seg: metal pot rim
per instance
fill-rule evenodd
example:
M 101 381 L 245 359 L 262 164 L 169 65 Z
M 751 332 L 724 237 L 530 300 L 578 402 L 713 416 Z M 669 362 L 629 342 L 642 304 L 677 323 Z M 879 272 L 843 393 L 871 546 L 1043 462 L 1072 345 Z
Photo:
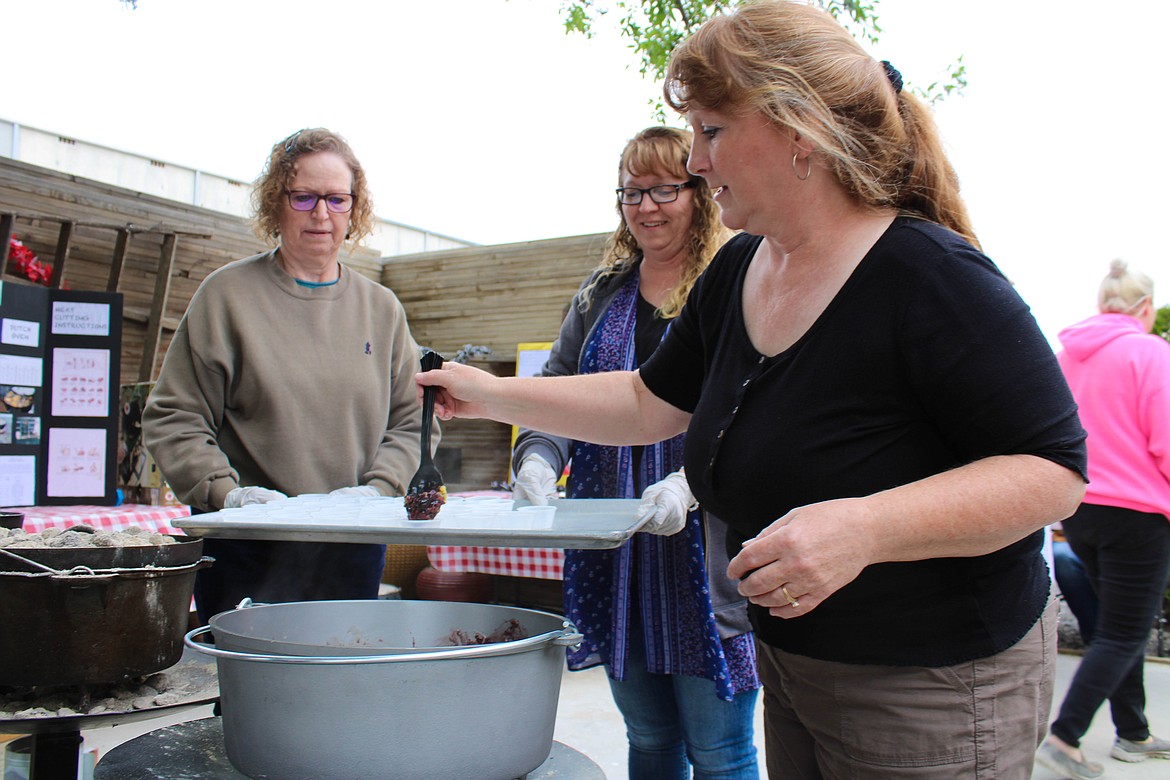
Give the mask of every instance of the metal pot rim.
M 195 641 L 195 637 L 211 632 L 212 626 L 204 626 L 188 632 L 183 639 L 185 645 L 199 652 L 219 658 L 225 658 L 249 662 L 330 666 L 334 665 L 402 663 L 504 656 L 540 649 L 545 645 L 577 646 L 583 638 L 574 625 L 565 620 L 561 629 L 514 641 L 464 646 L 447 649 L 419 652 L 353 656 L 303 656 L 262 654 L 222 650 L 212 645 Z

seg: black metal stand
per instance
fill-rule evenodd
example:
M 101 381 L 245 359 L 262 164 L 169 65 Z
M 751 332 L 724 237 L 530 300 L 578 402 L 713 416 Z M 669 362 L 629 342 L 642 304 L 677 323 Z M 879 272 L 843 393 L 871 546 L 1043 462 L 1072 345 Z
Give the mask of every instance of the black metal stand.
M 173 673 L 182 667 L 185 676 L 201 686 L 186 695 L 180 703 L 121 712 L 105 712 L 90 715 L 82 714 L 52 717 L 35 717 L 19 720 L 0 720 L 0 732 L 32 735 L 29 756 L 29 780 L 77 780 L 83 740 L 82 731 L 140 722 L 181 713 L 218 702 L 218 689 L 215 660 L 185 647 L 180 663 L 164 671 Z
M 32 748 L 30 754 L 30 780 L 77 780 L 82 736 L 79 730 L 78 731 L 56 732 L 36 733 L 32 735 Z
M 96 765 L 95 780 L 172 780 L 178 776 L 188 780 L 248 780 L 247 776 L 235 769 L 227 757 L 223 741 L 222 718 L 212 717 L 182 723 L 153 731 L 117 746 L 108 752 Z M 559 742 L 554 742 L 549 758 L 539 767 L 528 774 L 524 780 L 605 780 L 605 775 L 598 765 L 583 754 Z

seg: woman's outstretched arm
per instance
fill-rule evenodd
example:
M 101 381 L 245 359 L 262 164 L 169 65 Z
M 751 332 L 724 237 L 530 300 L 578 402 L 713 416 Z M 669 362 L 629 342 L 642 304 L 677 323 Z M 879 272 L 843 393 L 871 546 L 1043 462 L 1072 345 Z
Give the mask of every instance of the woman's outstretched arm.
M 435 413 L 442 421 L 457 417 L 490 419 L 598 444 L 613 445 L 651 444 L 684 432 L 691 415 L 652 395 L 636 371 L 618 371 L 584 375 L 549 377 L 499 377 L 469 366 L 447 362 L 438 370 L 416 374 L 420 395 L 424 386 L 437 386 Z

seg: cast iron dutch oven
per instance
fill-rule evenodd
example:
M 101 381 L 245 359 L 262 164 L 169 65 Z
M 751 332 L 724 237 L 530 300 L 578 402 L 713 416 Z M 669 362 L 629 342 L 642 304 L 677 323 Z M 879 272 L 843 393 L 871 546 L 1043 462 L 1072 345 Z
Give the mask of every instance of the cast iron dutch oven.
M 23 687 L 114 683 L 159 671 L 177 663 L 183 653 L 183 637 L 187 628 L 196 572 L 212 563 L 212 558 L 201 556 L 202 540 L 175 536 L 176 544 L 111 548 L 6 548 L 28 562 L 0 555 L 0 686 Z

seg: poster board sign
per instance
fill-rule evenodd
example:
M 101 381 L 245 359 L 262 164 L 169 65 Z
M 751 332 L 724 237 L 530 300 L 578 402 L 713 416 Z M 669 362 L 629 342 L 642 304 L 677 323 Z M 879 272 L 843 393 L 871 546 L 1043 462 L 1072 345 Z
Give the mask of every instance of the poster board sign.
M 116 503 L 116 484 L 119 372 L 121 353 L 122 295 L 113 293 L 53 289 L 7 281 L 0 285 L 0 505 L 10 506 L 87 504 L 110 505 Z
M 553 342 L 520 342 L 517 347 L 517 367 L 516 376 L 520 377 L 529 376 L 540 376 L 543 368 L 550 356 Z M 512 426 L 509 446 L 513 448 L 519 432 L 518 426 Z M 511 464 L 507 478 L 509 482 L 514 479 L 515 469 L 518 464 Z M 557 483 L 560 487 L 564 488 L 567 477 L 567 468 L 565 473 L 561 475 Z
M 43 461 L 44 446 L 41 437 L 45 412 L 46 333 L 50 291 L 44 287 L 12 282 L 0 282 L 0 506 L 29 506 L 35 504 L 43 485 L 38 473 Z
M 43 461 L 38 473 L 42 487 L 38 492 L 38 504 L 116 504 L 116 479 L 121 350 L 122 296 L 116 293 L 63 290 L 51 290 L 47 315 L 45 391 L 46 408 Z

